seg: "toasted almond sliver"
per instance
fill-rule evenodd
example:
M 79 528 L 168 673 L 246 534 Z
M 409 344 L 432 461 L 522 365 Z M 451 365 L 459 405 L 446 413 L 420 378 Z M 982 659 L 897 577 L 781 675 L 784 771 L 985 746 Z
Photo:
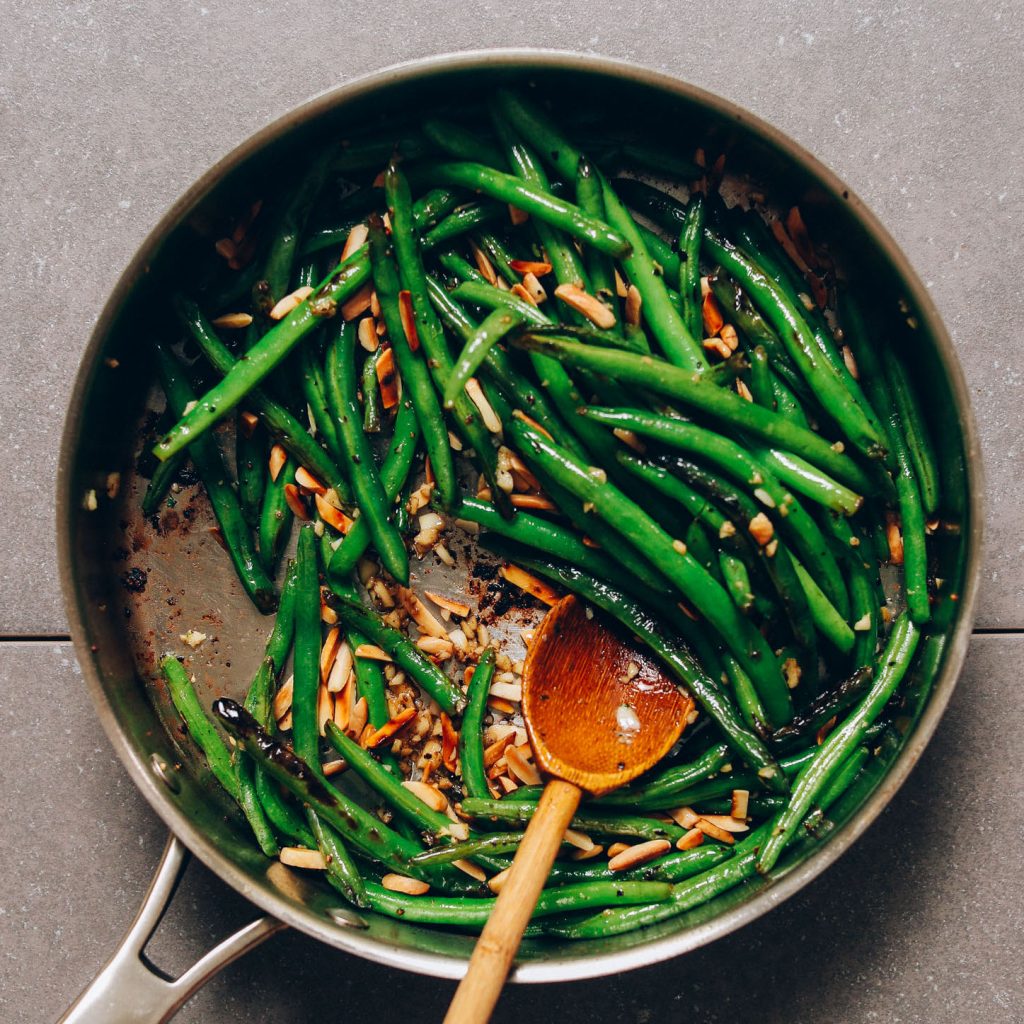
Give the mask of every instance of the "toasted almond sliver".
M 353 657 L 351 648 L 346 641 L 342 641 L 338 646 L 331 665 L 327 672 L 327 685 L 330 692 L 339 694 L 348 681 L 353 669 Z
M 452 657 L 454 653 L 454 645 L 449 639 L 429 636 L 420 636 L 416 642 L 416 646 L 421 650 L 431 656 L 442 660 L 446 660 Z
M 435 787 L 418 781 L 402 781 L 402 786 L 408 790 L 431 809 L 438 812 L 444 812 L 448 806 L 447 798 Z
M 744 822 L 748 815 L 750 792 L 745 789 L 736 789 L 732 791 L 731 800 L 731 817 Z
M 512 294 L 531 305 L 536 306 L 537 302 L 528 290 L 523 284 L 518 283 L 512 286 L 510 290 Z
M 423 881 L 406 876 L 390 873 L 383 876 L 381 883 L 382 887 L 388 890 L 414 896 L 424 894 L 429 891 L 429 885 Z
M 470 240 L 469 246 L 478 270 L 488 283 L 493 286 L 498 286 L 498 277 L 495 269 L 490 259 L 477 244 L 474 240 Z
M 368 352 L 375 352 L 379 346 L 379 338 L 373 318 L 368 316 L 360 319 L 358 323 L 357 334 L 361 347 Z
M 774 533 L 774 527 L 770 518 L 763 512 L 758 512 L 756 516 L 751 519 L 748 525 L 748 531 L 754 538 L 760 546 L 766 545 L 771 539 Z
M 703 298 L 702 309 L 702 316 L 706 334 L 710 337 L 716 336 L 724 325 L 725 321 L 713 293 L 709 291 Z
M 340 773 L 347 768 L 347 763 L 342 758 L 337 758 L 321 764 L 321 771 L 324 776 L 329 777 Z
M 321 680 L 326 682 L 333 666 L 342 640 L 339 627 L 334 626 L 329 631 L 321 646 L 319 665 Z
M 255 430 L 259 423 L 259 417 L 255 414 L 244 409 L 239 415 L 239 429 L 242 435 L 246 438 L 251 438 Z
M 499 697 L 514 702 L 522 702 L 522 686 L 518 683 L 500 681 L 492 684 L 489 690 L 489 695 L 493 697 Z
M 612 858 L 630 849 L 629 844 L 622 842 L 617 842 L 608 847 L 606 852 L 608 857 Z
M 608 863 L 609 870 L 616 872 L 639 866 L 671 850 L 671 844 L 668 840 L 656 839 L 635 845 L 611 858 Z
M 454 728 L 448 715 L 443 710 L 440 714 L 440 721 L 442 732 L 442 762 L 449 771 L 455 772 L 457 767 L 459 734 Z
M 521 748 L 510 746 L 505 750 L 505 756 L 510 770 L 524 785 L 537 785 L 541 784 L 541 778 L 536 768 L 527 758 Z
M 509 261 L 509 265 L 514 272 L 521 274 L 533 273 L 538 278 L 551 273 L 552 269 L 551 263 L 544 261 L 535 261 L 514 259 Z
M 384 662 L 393 662 L 391 656 L 378 646 L 367 643 L 359 645 L 354 652 L 354 656 Z
M 373 291 L 372 285 L 368 283 L 363 286 L 341 306 L 341 315 L 344 320 L 354 320 L 361 316 L 370 309 Z
M 375 730 L 372 735 L 363 738 L 363 745 L 368 749 L 372 749 L 380 745 L 396 733 L 415 717 L 417 712 L 413 706 L 402 711 L 379 729 Z
M 397 405 L 399 398 L 398 377 L 394 362 L 393 350 L 389 347 L 377 361 L 376 366 L 376 372 L 381 394 L 382 405 L 384 409 L 390 409 Z
M 599 300 L 575 284 L 563 283 L 556 288 L 554 294 L 563 302 L 583 315 L 596 326 L 602 329 L 609 329 L 615 326 L 616 320 L 614 314 Z
M 721 842 L 732 845 L 735 841 L 730 831 L 727 831 L 708 819 L 700 817 L 695 824 L 695 827 L 708 836 Z
M 593 859 L 601 855 L 604 851 L 603 845 L 595 845 L 589 850 L 577 850 L 570 854 L 570 859 L 577 861 L 583 861 Z
M 902 565 L 904 561 L 904 543 L 900 525 L 894 517 L 888 519 L 886 530 L 886 534 L 890 555 L 890 562 L 895 565 Z
M 676 848 L 679 850 L 686 850 L 698 847 L 703 843 L 704 834 L 699 828 L 693 827 L 676 841 Z
M 507 715 L 514 715 L 518 710 L 516 706 L 505 698 L 488 696 L 487 705 L 490 709 L 495 710 Z
M 519 788 L 515 782 L 507 776 L 501 775 L 496 780 L 505 794 L 512 792 Z
M 414 352 L 419 350 L 420 344 L 411 292 L 403 289 L 399 294 L 399 310 L 404 333 L 409 349 Z
M 510 496 L 510 501 L 513 507 L 532 510 L 553 511 L 557 510 L 557 506 L 545 495 L 533 494 L 517 494 L 515 493 Z
M 508 209 L 511 223 L 516 227 L 525 223 L 529 220 L 529 214 L 512 204 L 508 204 Z
M 284 494 L 286 502 L 293 513 L 297 518 L 303 521 L 309 521 L 310 517 L 308 510 L 302 499 L 299 489 L 293 484 L 289 483 L 284 486 Z
M 448 634 L 444 627 L 411 589 L 399 585 L 396 589 L 398 597 L 402 607 L 409 615 L 423 634 L 448 641 Z
M 223 314 L 212 321 L 213 325 L 217 327 L 229 329 L 237 329 L 244 328 L 252 324 L 253 318 L 250 314 L 242 312 Z
M 467 395 L 480 412 L 481 419 L 489 433 L 499 434 L 502 430 L 502 422 L 485 396 L 478 380 L 474 377 L 470 377 L 465 386 L 465 391 Z
M 278 690 L 273 699 L 273 712 L 275 720 L 279 722 L 287 715 L 291 708 L 293 692 L 293 677 L 289 676 L 285 682 Z
M 749 827 L 745 821 L 738 821 L 730 815 L 703 815 L 702 820 L 731 833 L 740 833 L 749 831 Z
M 560 598 L 558 593 L 550 585 L 519 567 L 511 563 L 507 563 L 500 568 L 500 575 L 509 582 L 535 597 L 547 605 L 552 606 L 558 602 Z
M 326 736 L 326 723 L 334 719 L 334 702 L 332 696 L 327 689 L 322 683 L 318 690 L 317 707 L 317 714 L 318 732 L 321 737 Z
M 666 812 L 677 824 L 684 828 L 689 829 L 695 827 L 700 816 L 695 813 L 692 808 L 685 806 L 674 809 L 671 809 Z
M 461 618 L 467 616 L 471 610 L 470 606 L 433 592 L 429 591 L 424 591 L 427 597 L 440 608 L 445 609 L 452 614 Z
M 575 829 L 567 828 L 564 833 L 563 841 L 583 851 L 589 851 L 595 845 L 592 839 L 584 833 Z
M 476 880 L 482 882 L 487 881 L 487 876 L 485 871 L 477 865 L 466 859 L 459 859 L 451 862 L 453 867 L 457 868 Z
M 638 288 L 634 285 L 630 284 L 627 290 L 625 298 L 624 317 L 626 323 L 634 326 L 639 325 L 641 319 L 642 301 L 642 297 Z
M 276 481 L 288 458 L 286 450 L 280 444 L 275 444 L 271 449 L 269 456 L 269 470 L 272 481 Z
M 269 312 L 269 318 L 275 320 L 281 320 L 295 309 L 313 293 L 312 287 L 303 286 L 280 299 Z
M 327 865 L 323 856 L 319 850 L 314 850 L 302 847 L 284 847 L 280 850 L 279 857 L 280 862 L 287 866 L 313 870 L 326 870 Z
M 369 228 L 364 222 L 356 225 L 350 230 L 340 257 L 340 261 L 343 261 L 349 257 L 367 241 L 369 234 Z
M 314 499 L 317 511 L 321 519 L 336 530 L 344 535 L 353 527 L 354 521 L 319 494 L 315 494 Z
M 352 707 L 349 713 L 348 723 L 343 729 L 351 738 L 356 739 L 361 736 L 368 718 L 368 705 L 365 697 L 360 697 Z M 350 683 L 346 689 L 346 693 L 355 691 L 355 687 Z
M 484 763 L 486 768 L 493 766 L 504 754 L 509 745 L 514 741 L 515 735 L 514 729 L 510 727 L 508 733 L 500 738 L 489 744 L 484 751 Z
M 513 411 L 513 417 L 520 420 L 550 440 L 555 440 L 550 432 L 534 419 L 530 417 L 520 410 L 517 409 Z
M 523 279 L 522 283 L 524 288 L 530 296 L 533 304 L 538 305 L 547 300 L 547 293 L 534 273 L 528 272 L 523 275 Z
M 327 487 L 322 483 L 307 470 L 301 466 L 296 470 L 295 479 L 296 484 L 303 489 L 319 495 L 324 495 L 327 491 Z
M 490 878 L 487 882 L 488 887 L 496 894 L 499 894 L 509 875 L 511 867 L 503 870 Z

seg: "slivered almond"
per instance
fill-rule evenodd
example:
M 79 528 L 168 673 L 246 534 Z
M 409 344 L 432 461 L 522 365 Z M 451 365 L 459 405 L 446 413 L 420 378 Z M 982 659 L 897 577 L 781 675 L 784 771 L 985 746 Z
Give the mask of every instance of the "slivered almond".
M 623 842 L 617 842 L 608 847 L 606 852 L 608 857 L 611 858 L 616 856 L 630 849 L 630 845 Z
M 551 440 L 554 439 L 550 432 L 534 419 L 530 417 L 520 410 L 513 410 L 513 418 L 519 419 L 544 436 Z
M 740 833 L 749 831 L 749 825 L 744 821 L 738 821 L 731 815 L 702 815 L 702 821 L 709 823 L 727 832 L 734 833 Z
M 484 753 L 484 764 L 486 768 L 492 767 L 504 754 L 507 748 L 513 743 L 515 736 L 514 730 L 510 730 L 508 734 L 495 741 L 485 748 Z
M 301 466 L 296 470 L 295 479 L 296 484 L 303 489 L 319 495 L 324 495 L 327 491 L 327 487 L 313 476 L 308 470 Z
M 287 715 L 291 708 L 294 682 L 291 675 L 278 690 L 273 699 L 273 712 L 275 720 L 279 722 Z
M 616 295 L 620 298 L 626 298 L 628 293 L 628 285 L 617 269 L 614 271 Z
M 446 661 L 454 655 L 454 645 L 447 637 L 443 638 L 430 636 L 420 636 L 416 642 L 417 647 L 429 656 L 440 661 Z
M 410 350 L 414 352 L 419 350 L 420 344 L 411 292 L 403 289 L 399 294 L 399 310 L 404 334 Z
M 376 329 L 375 323 L 372 317 L 364 317 L 358 322 L 357 334 L 361 347 L 368 352 L 375 352 L 379 346 L 379 338 Z
M 344 320 L 354 320 L 361 316 L 369 310 L 371 306 L 373 291 L 372 284 L 365 284 L 341 306 L 341 315 Z
M 533 306 L 539 305 L 527 288 L 522 283 L 517 283 L 512 286 L 510 290 L 512 294 Z
M 466 859 L 459 859 L 451 862 L 453 867 L 457 868 L 476 880 L 484 883 L 487 879 L 486 872 L 477 865 Z
M 281 445 L 275 444 L 271 449 L 269 456 L 269 470 L 272 481 L 276 481 L 282 469 L 287 461 L 287 452 Z
M 486 883 L 493 893 L 499 894 L 511 871 L 511 867 L 503 870 L 489 879 Z
M 735 382 L 736 390 L 739 395 L 747 401 L 752 403 L 754 401 L 752 393 L 746 383 L 738 377 Z
M 470 606 L 430 591 L 424 591 L 427 597 L 440 608 L 444 609 L 459 617 L 466 617 L 470 612 Z
M 478 270 L 488 283 L 493 286 L 497 286 L 498 280 L 498 276 L 490 259 L 477 244 L 474 240 L 469 240 L 469 247 Z
M 725 341 L 718 337 L 703 338 L 702 345 L 705 350 L 714 351 L 724 359 L 728 359 L 732 353 Z
M 515 493 L 510 496 L 510 501 L 513 507 L 523 509 L 547 511 L 556 511 L 557 507 L 549 498 L 544 495 L 536 494 L 521 494 Z
M 700 817 L 695 824 L 695 827 L 708 836 L 721 842 L 732 845 L 735 841 L 732 834 L 713 822 L 705 818 Z
M 293 513 L 296 517 L 303 521 L 309 521 L 310 517 L 309 512 L 302 498 L 301 493 L 296 485 L 289 483 L 284 486 L 284 494 L 286 502 Z
M 402 607 L 409 615 L 423 634 L 448 641 L 448 634 L 441 622 L 434 616 L 420 599 L 411 589 L 398 585 L 396 589 L 399 601 Z
M 492 709 L 507 715 L 511 715 L 517 712 L 517 707 L 505 698 L 494 696 L 489 696 L 487 700 L 487 706 Z
M 668 840 L 656 839 L 635 845 L 611 858 L 608 863 L 609 870 L 616 872 L 626 870 L 638 866 L 664 854 L 671 849 L 671 844 Z
M 788 233 L 801 257 L 809 267 L 819 266 L 818 257 L 798 207 L 794 206 L 787 212 L 785 224 Z
M 230 261 L 235 258 L 237 250 L 236 243 L 230 238 L 225 237 L 220 239 L 216 242 L 214 247 L 216 252 L 224 259 Z
M 890 554 L 890 562 L 895 565 L 902 565 L 904 561 L 904 543 L 899 521 L 893 516 L 887 516 L 886 536 Z
M 505 794 L 512 792 L 519 788 L 515 782 L 507 776 L 501 775 L 496 780 L 499 785 Z
M 421 880 L 392 873 L 388 873 L 383 876 L 381 880 L 382 887 L 390 891 L 412 896 L 422 895 L 428 892 L 430 887 L 427 883 Z
M 625 296 L 624 317 L 626 323 L 635 326 L 640 325 L 642 306 L 642 297 L 640 291 L 636 286 L 631 284 L 628 288 Z
M 321 764 L 321 771 L 324 776 L 329 777 L 338 774 L 347 768 L 347 764 L 341 757 Z
M 698 847 L 703 843 L 704 834 L 699 828 L 693 827 L 677 840 L 676 847 L 679 850 L 686 850 Z
M 637 435 L 631 430 L 617 427 L 613 429 L 613 434 L 620 440 L 634 450 L 641 454 L 646 453 L 646 447 Z
M 332 693 L 338 693 L 344 688 L 353 670 L 353 657 L 351 649 L 347 641 L 343 641 L 338 645 L 332 664 L 327 672 L 326 677 L 328 688 Z
M 367 643 L 359 645 L 354 652 L 354 657 L 360 657 L 383 662 L 393 662 L 391 656 L 378 646 Z
M 394 362 L 393 350 L 389 347 L 377 361 L 376 366 L 376 372 L 381 394 L 381 400 L 383 408 L 388 409 L 397 405 L 399 398 L 398 377 Z
M 355 740 L 361 735 L 366 725 L 368 717 L 368 705 L 365 697 L 360 697 L 351 708 L 347 724 L 343 730 Z M 350 683 L 346 690 L 355 690 Z
M 491 685 L 489 692 L 490 696 L 503 698 L 510 701 L 517 702 L 521 702 L 522 698 L 522 688 L 520 684 L 507 682 L 496 682 Z
M 501 421 L 484 394 L 477 378 L 471 376 L 465 386 L 465 392 L 478 410 L 485 427 L 491 433 L 500 434 L 502 430 Z
M 734 326 L 730 324 L 724 324 L 719 333 L 719 336 L 732 354 L 737 351 L 739 343 L 738 335 Z
M 340 533 L 345 534 L 353 527 L 355 521 L 318 494 L 314 494 L 314 498 L 317 511 L 321 519 Z
M 558 602 L 560 598 L 558 593 L 550 585 L 519 567 L 511 563 L 507 563 L 500 568 L 500 575 L 509 582 L 535 597 L 547 605 L 552 606 Z
M 344 261 L 363 245 L 367 241 L 369 234 L 369 228 L 364 222 L 356 225 L 350 230 L 340 257 L 340 261 Z
M 508 203 L 508 208 L 510 220 L 514 226 L 519 226 L 525 223 L 529 220 L 529 214 L 525 211 Z
M 563 834 L 563 841 L 583 851 L 588 851 L 592 849 L 595 844 L 589 836 L 582 832 L 568 827 Z
M 537 785 L 541 784 L 541 778 L 535 766 L 529 761 L 521 748 L 511 746 L 506 749 L 505 756 L 511 773 L 525 785 Z
M 248 411 L 243 411 L 239 413 L 239 429 L 243 436 L 250 439 L 259 423 L 259 419 L 257 415 Z
M 444 812 L 448 806 L 448 800 L 436 787 L 417 781 L 408 781 L 402 781 L 402 786 L 408 790 L 431 809 L 438 812 Z
M 303 286 L 280 299 L 269 312 L 269 318 L 276 321 L 282 319 L 294 310 L 313 293 L 313 287 Z
M 378 746 L 391 737 L 417 715 L 416 707 L 411 707 L 403 710 L 396 716 L 383 725 L 380 729 L 376 729 L 372 735 L 363 739 L 363 745 L 368 749 L 372 749 Z
M 325 686 L 322 683 L 318 691 L 317 702 L 317 714 L 318 732 L 321 737 L 325 736 L 325 731 L 326 723 L 334 719 L 334 705 L 333 698 Z
M 689 806 L 684 806 L 676 809 L 671 809 L 666 812 L 677 824 L 684 828 L 690 829 L 696 826 L 699 816 Z
M 756 516 L 751 519 L 748 525 L 748 531 L 754 538 L 760 546 L 766 545 L 772 538 L 774 534 L 774 528 L 771 520 L 765 513 L 759 512 Z
M 600 856 L 604 851 L 603 845 L 595 845 L 589 850 L 575 850 L 570 855 L 570 859 L 577 861 L 586 861 Z
M 221 315 L 212 321 L 214 326 L 227 329 L 237 329 L 244 328 L 252 324 L 253 318 L 250 314 L 242 312 L 235 312 Z
M 287 866 L 311 870 L 326 870 L 327 865 L 323 855 L 319 850 L 314 850 L 302 847 L 284 847 L 280 850 L 279 857 L 280 862 Z
M 339 626 L 334 626 L 328 633 L 321 646 L 319 665 L 321 680 L 326 681 L 334 664 L 342 640 Z
M 725 321 L 714 295 L 710 291 L 703 297 L 702 308 L 702 316 L 706 334 L 710 337 L 717 335 L 724 325 Z
M 595 297 L 591 295 L 575 284 L 563 283 L 556 288 L 554 293 L 557 298 L 584 316 L 596 326 L 603 329 L 609 329 L 615 326 L 616 321 L 613 313 Z
M 524 288 L 530 296 L 532 302 L 537 305 L 547 300 L 547 294 L 536 275 L 530 272 L 526 272 L 523 276 L 522 284 Z

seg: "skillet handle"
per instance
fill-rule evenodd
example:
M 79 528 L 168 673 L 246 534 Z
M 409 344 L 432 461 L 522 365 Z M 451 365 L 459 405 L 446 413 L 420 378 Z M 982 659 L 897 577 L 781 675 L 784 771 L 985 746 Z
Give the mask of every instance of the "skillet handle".
M 168 978 L 146 959 L 144 949 L 163 917 L 187 864 L 189 853 L 176 837 L 171 835 L 139 912 L 111 959 L 59 1020 L 58 1024 L 164 1024 L 209 979 L 230 963 L 286 926 L 270 916 L 258 918 L 213 948 L 177 979 Z

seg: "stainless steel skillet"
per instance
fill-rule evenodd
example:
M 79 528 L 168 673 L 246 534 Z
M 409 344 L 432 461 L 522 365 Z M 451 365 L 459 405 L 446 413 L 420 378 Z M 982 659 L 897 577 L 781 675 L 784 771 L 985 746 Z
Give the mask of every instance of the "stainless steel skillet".
M 145 346 L 162 290 L 178 277 L 224 211 L 253 196 L 315 135 L 372 126 L 386 116 L 425 110 L 437 99 L 479 95 L 494 82 L 536 83 L 546 95 L 562 96 L 566 111 L 598 109 L 614 124 L 727 152 L 729 168 L 749 172 L 779 205 L 799 204 L 817 236 L 828 241 L 846 272 L 877 282 L 879 298 L 915 321 L 915 369 L 943 455 L 949 524 L 940 546 L 941 572 L 956 590 L 942 655 L 927 671 L 934 676 L 929 702 L 886 778 L 819 849 L 799 862 L 786 862 L 771 885 L 753 884 L 652 930 L 586 944 L 526 943 L 514 981 L 563 981 L 616 973 L 687 952 L 749 922 L 802 887 L 838 857 L 877 816 L 915 764 L 949 699 L 966 651 L 977 590 L 981 525 L 981 462 L 967 392 L 950 341 L 922 284 L 877 220 L 835 176 L 789 139 L 728 102 L 670 78 L 629 65 L 564 53 L 493 51 L 441 57 L 389 69 L 321 96 L 276 122 L 230 154 L 178 201 L 148 238 L 111 295 L 83 358 L 65 426 L 58 485 L 58 540 L 68 618 L 80 662 L 105 729 L 136 784 L 173 834 L 139 921 L 102 977 L 69 1013 L 69 1021 L 164 1021 L 205 978 L 280 927 L 290 926 L 352 953 L 416 972 L 449 978 L 461 976 L 473 939 L 348 911 L 327 891 L 259 855 L 178 730 L 166 696 L 155 680 L 155 656 L 181 646 L 177 636 L 192 627 L 211 637 L 198 654 L 205 695 L 240 695 L 258 662 L 266 626 L 239 591 L 210 533 L 203 501 L 186 489 L 176 510 L 155 528 L 140 519 L 136 459 L 147 424 L 146 404 L 152 381 Z M 227 941 L 174 985 L 155 976 L 138 956 L 173 890 L 186 848 L 268 915 Z

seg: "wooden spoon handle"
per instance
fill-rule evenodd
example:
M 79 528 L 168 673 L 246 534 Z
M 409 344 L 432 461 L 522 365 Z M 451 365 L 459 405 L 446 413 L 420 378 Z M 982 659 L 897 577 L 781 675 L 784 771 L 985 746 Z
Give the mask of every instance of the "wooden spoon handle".
M 554 778 L 547 784 L 524 836 L 493 910 L 476 944 L 467 972 L 459 986 L 445 1018 L 445 1024 L 483 1024 L 489 1019 L 500 994 L 523 934 L 562 842 L 564 833 L 580 803 L 582 792 L 576 785 Z

